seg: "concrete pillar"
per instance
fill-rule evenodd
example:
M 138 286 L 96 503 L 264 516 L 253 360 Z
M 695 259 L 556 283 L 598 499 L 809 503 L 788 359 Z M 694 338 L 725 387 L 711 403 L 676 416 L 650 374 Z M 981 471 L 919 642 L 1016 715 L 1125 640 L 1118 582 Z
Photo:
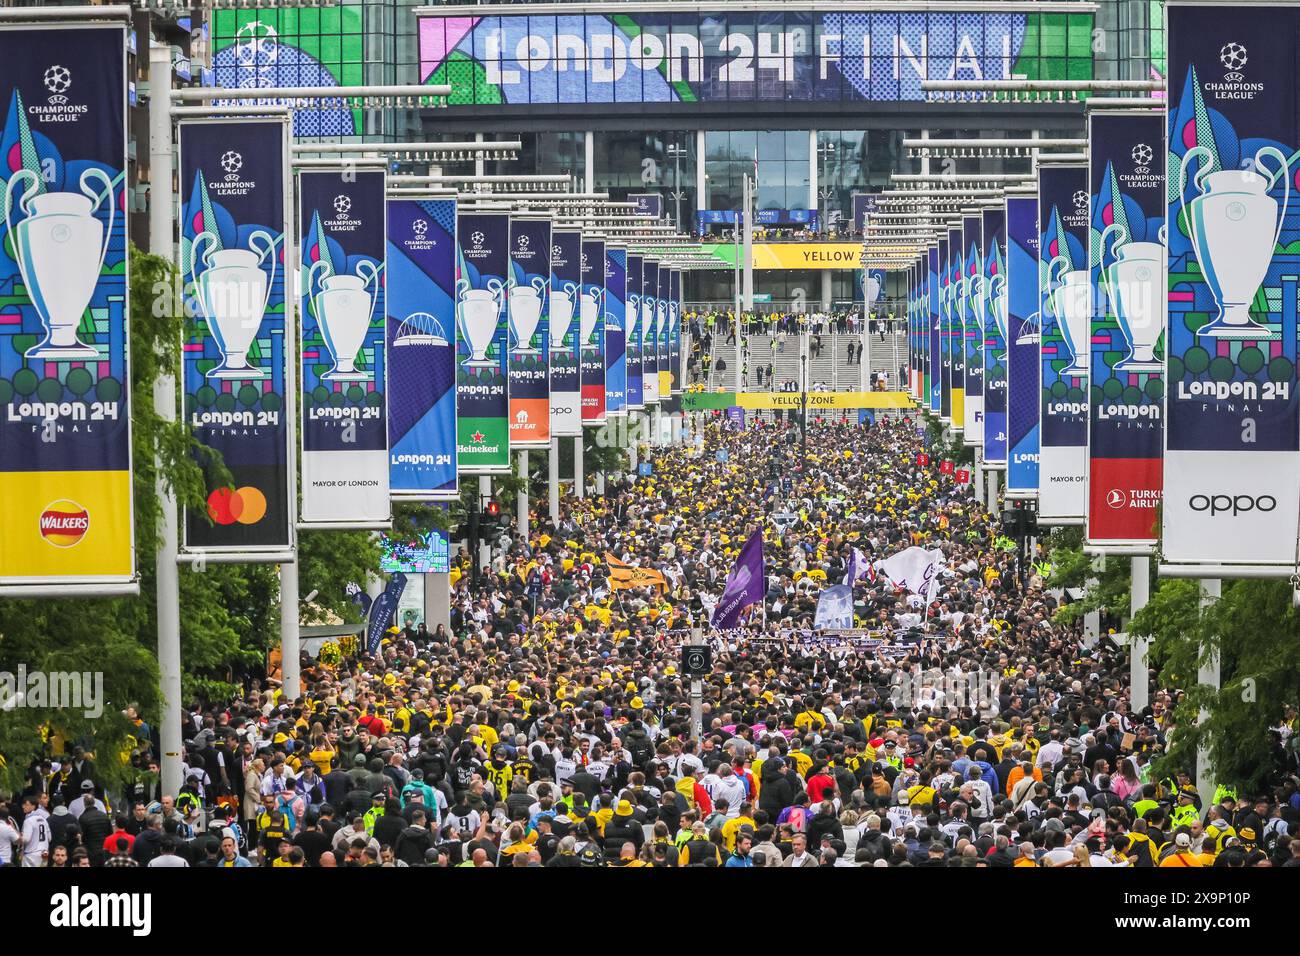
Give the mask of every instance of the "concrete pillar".
M 987 510 L 993 514 L 998 514 L 999 471 L 991 470 L 986 473 L 987 489 Z
M 425 618 L 426 627 L 432 633 L 440 623 L 450 631 L 450 574 L 444 572 L 423 574 Z
M 682 426 L 682 416 L 679 414 L 674 414 L 670 416 L 670 443 L 674 446 L 681 444 Z
M 1136 637 L 1130 633 L 1129 640 L 1130 662 L 1130 698 L 1131 712 L 1135 715 L 1149 705 L 1149 639 Z M 1131 586 L 1130 613 L 1135 614 L 1148 604 L 1150 591 L 1150 559 L 1144 555 L 1131 557 Z
M 809 130 L 809 156 L 808 179 L 809 183 L 808 204 L 808 209 L 820 212 L 819 191 L 818 136 L 817 130 Z
M 594 144 L 594 132 L 589 130 L 584 133 L 584 170 L 585 192 L 590 193 L 595 192 Z
M 696 130 L 696 147 L 695 151 L 696 161 L 696 210 L 708 210 L 708 181 L 706 177 L 706 138 L 704 129 Z M 695 232 L 698 226 L 693 224 L 691 232 Z
M 821 270 L 820 289 L 820 295 L 821 307 L 823 311 L 829 311 L 832 306 L 833 293 L 832 270 Z
M 552 436 L 548 458 L 548 507 L 550 519 L 553 526 L 558 524 L 559 519 L 560 483 L 560 471 L 559 467 L 560 449 L 560 438 Z
M 490 476 L 479 476 L 479 491 L 481 503 L 485 503 L 491 496 L 492 492 L 492 481 Z M 481 541 L 478 559 L 480 568 L 485 568 L 490 564 L 491 556 L 491 550 L 490 545 Z
M 574 443 L 574 495 L 580 499 L 585 498 L 585 488 L 583 435 L 579 435 L 573 439 Z
M 529 533 L 529 491 L 528 487 L 529 471 L 529 451 L 522 448 L 519 452 L 518 467 L 518 476 L 523 483 L 517 498 L 517 510 L 516 523 L 519 536 L 526 541 Z
M 299 570 L 296 562 L 280 564 L 281 615 L 282 694 L 286 703 L 296 699 L 301 695 L 299 659 L 300 652 L 299 595 Z
M 1202 813 L 1212 805 L 1216 781 L 1207 746 L 1198 747 L 1197 761 L 1196 786 L 1202 801 Z M 1208 685 L 1216 691 L 1221 687 L 1221 663 L 1217 653 L 1210 656 L 1198 669 L 1198 682 L 1203 685 Z M 1209 608 L 1222 596 L 1222 581 L 1216 578 L 1212 579 L 1207 578 L 1200 581 L 1202 589 L 1201 606 L 1203 610 Z M 1204 724 L 1209 718 L 1209 711 L 1203 708 L 1199 713 L 1198 722 Z
M 641 434 L 642 413 L 635 411 L 630 411 L 628 417 L 629 434 L 627 445 L 631 472 L 635 475 L 637 471 L 639 462 L 639 445 Z

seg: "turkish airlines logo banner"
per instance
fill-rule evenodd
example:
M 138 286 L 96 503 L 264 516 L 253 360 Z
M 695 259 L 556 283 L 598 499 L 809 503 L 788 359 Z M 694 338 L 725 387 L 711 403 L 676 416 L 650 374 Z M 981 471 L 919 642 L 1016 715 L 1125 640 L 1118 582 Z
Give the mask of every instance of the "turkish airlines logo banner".
M 287 120 L 244 120 L 234 121 L 199 120 L 180 123 L 181 245 L 180 269 L 187 293 L 183 368 L 184 412 L 187 425 L 199 441 L 219 452 L 233 484 L 218 484 L 215 470 L 208 469 L 206 511 L 186 510 L 185 547 L 194 551 L 235 553 L 254 562 L 258 551 L 281 552 L 294 544 L 296 493 L 293 434 L 294 370 L 288 358 L 293 352 L 294 296 L 286 296 L 286 249 L 292 246 L 287 198 L 290 193 Z
M 1089 411 L 1087 540 L 1099 544 L 1155 544 L 1160 491 L 1164 386 L 1165 264 L 1165 155 L 1158 147 L 1163 141 L 1163 117 L 1156 115 L 1098 112 L 1089 116 L 1089 189 L 1091 196 L 1089 262 L 1093 292 L 1089 342 L 1091 381 Z
M 1296 549 L 1297 502 L 1300 497 L 1300 399 L 1297 395 L 1297 245 L 1300 241 L 1296 193 L 1300 140 L 1295 39 L 1300 33 L 1300 10 L 1287 5 L 1223 4 L 1169 7 L 1168 201 L 1166 426 L 1162 548 L 1165 561 L 1197 564 L 1249 563 L 1292 567 Z

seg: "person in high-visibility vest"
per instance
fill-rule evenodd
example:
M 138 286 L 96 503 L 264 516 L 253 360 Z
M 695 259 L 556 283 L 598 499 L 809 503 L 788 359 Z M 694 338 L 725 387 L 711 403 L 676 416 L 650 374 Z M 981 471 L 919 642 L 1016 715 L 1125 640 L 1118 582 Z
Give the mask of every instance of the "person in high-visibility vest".
M 1188 826 L 1199 820 L 1199 813 L 1192 801 L 1192 794 L 1185 790 L 1180 790 L 1178 796 L 1178 803 L 1171 812 L 1171 822 L 1173 827 Z

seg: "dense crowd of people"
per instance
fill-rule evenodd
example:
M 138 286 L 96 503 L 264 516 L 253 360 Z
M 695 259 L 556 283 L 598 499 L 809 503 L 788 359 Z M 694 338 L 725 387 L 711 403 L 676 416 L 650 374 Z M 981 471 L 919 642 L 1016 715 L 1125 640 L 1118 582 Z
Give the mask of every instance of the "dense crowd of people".
M 1061 597 L 1039 573 L 1021 575 L 1015 549 L 968 487 L 916 460 L 927 440 L 910 418 L 886 418 L 872 424 L 815 427 L 802 459 L 797 427 L 780 423 L 733 430 L 717 420 L 695 425 L 681 445 L 650 450 L 650 475 L 607 476 L 603 493 L 564 499 L 558 524 L 535 514 L 528 537 L 504 540 L 477 586 L 468 572 L 456 575 L 449 626 L 396 630 L 378 649 L 334 662 L 304 658 L 302 697 L 287 700 L 275 683 L 253 681 L 238 699 L 196 702 L 187 713 L 182 790 L 163 794 L 150 774 L 121 793 L 104 787 L 93 748 L 54 753 L 29 769 L 28 787 L 0 804 L 0 865 L 148 867 L 491 867 L 1168 867 L 1300 865 L 1300 787 L 1295 758 L 1296 713 L 1274 731 L 1278 773 L 1264 792 L 1199 794 L 1186 775 L 1154 772 L 1172 734 L 1176 688 L 1154 687 L 1148 708 L 1130 708 L 1125 651 L 1054 617 Z M 762 528 L 767 596 L 738 629 L 712 631 L 709 618 L 744 540 Z M 877 562 L 912 546 L 942 550 L 941 568 L 927 596 L 897 588 Z M 694 732 L 681 648 L 698 628 L 710 644 L 712 670 L 703 681 L 702 732 Z M 813 630 L 820 593 L 850 577 L 854 629 Z M 135 713 L 137 766 L 156 769 L 157 733 Z

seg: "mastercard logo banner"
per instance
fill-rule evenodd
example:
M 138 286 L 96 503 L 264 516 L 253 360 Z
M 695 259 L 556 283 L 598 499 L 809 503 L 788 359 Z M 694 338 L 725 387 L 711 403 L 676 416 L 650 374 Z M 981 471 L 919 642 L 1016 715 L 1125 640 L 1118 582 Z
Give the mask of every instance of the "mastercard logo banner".
M 267 501 L 265 496 L 257 487 L 245 486 L 237 489 L 219 488 L 212 492 L 207 499 L 208 514 L 214 523 L 221 525 L 243 524 L 252 525 L 262 520 L 267 511 Z
M 45 542 L 55 547 L 64 548 L 72 547 L 80 543 L 89 529 L 89 515 L 86 509 L 77 503 L 66 499 L 61 499 L 51 503 L 41 512 L 39 520 L 40 533 Z

